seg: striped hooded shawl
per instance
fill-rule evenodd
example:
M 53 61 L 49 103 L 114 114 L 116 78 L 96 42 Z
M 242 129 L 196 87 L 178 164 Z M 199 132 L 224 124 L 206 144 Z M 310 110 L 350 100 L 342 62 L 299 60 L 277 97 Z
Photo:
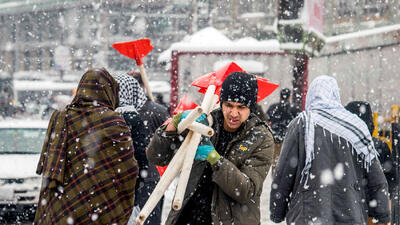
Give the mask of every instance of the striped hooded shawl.
M 140 86 L 139 82 L 132 76 L 127 74 L 119 74 L 121 75 L 117 75 L 113 78 L 118 82 L 120 90 L 119 92 L 120 102 L 120 107 L 117 108 L 116 111 L 122 113 L 122 112 L 131 111 L 137 112 L 139 110 L 144 106 L 147 100 L 147 98 L 143 90 Z
M 306 98 L 306 108 L 300 115 L 305 121 L 305 137 L 306 159 L 305 166 L 302 172 L 302 179 L 306 177 L 306 184 L 309 175 L 309 171 L 312 165 L 312 161 L 314 158 L 314 138 L 315 140 L 314 125 L 317 124 L 332 133 L 344 138 L 350 143 L 357 154 L 364 162 L 364 167 L 368 170 L 373 159 L 377 157 L 377 153 L 374 147 L 373 141 L 367 126 L 360 118 L 345 109 L 341 104 L 338 85 L 334 78 L 327 76 L 319 76 L 313 80 L 309 88 Z
M 119 104 L 118 85 L 109 73 L 104 69 L 91 69 L 84 74 L 78 86 L 76 95 L 72 102 L 61 111 L 54 112 L 50 120 L 47 135 L 37 169 L 37 173 L 43 175 L 40 197 L 34 223 L 43 224 L 127 224 L 133 206 L 136 177 L 138 172 L 137 163 L 133 156 L 133 147 L 129 129 L 120 114 L 113 111 Z

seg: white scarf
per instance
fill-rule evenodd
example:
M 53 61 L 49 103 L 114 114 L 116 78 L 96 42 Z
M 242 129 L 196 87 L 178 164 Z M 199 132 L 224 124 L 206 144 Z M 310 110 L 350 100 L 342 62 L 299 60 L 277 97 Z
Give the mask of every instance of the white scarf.
M 345 109 L 341 104 L 338 85 L 334 78 L 324 75 L 314 79 L 309 88 L 306 98 L 306 109 L 301 115 L 305 122 L 305 137 L 306 159 L 305 166 L 302 172 L 302 180 L 305 176 L 307 182 L 314 155 L 314 137 L 315 139 L 314 126 L 317 124 L 332 133 L 347 140 L 352 146 L 355 151 L 363 160 L 364 164 L 363 166 L 368 170 L 372 161 L 377 155 L 370 133 L 366 124 L 358 117 Z

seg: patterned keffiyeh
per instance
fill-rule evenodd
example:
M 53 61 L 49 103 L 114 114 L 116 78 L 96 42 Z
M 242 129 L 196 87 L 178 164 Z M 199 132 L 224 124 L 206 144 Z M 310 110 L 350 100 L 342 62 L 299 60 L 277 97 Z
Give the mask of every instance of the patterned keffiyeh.
M 377 155 L 370 133 L 366 124 L 358 117 L 345 109 L 341 104 L 338 85 L 334 78 L 327 76 L 319 76 L 313 80 L 309 88 L 306 98 L 306 109 L 301 115 L 305 122 L 305 137 L 306 159 L 305 167 L 302 172 L 302 177 L 308 179 L 309 172 L 314 156 L 314 126 L 317 124 L 330 132 L 342 137 L 351 143 L 356 152 L 364 161 L 364 167 L 368 170 L 372 161 Z
M 136 110 L 140 110 L 146 102 L 147 100 L 146 94 L 144 92 L 139 83 L 135 78 L 130 75 L 126 74 L 119 74 L 121 75 L 117 75 L 113 78 L 118 82 L 119 86 L 120 107 L 122 107 L 116 111 L 123 112 L 123 110 L 131 111 L 133 106 Z M 131 108 L 123 108 L 129 106 Z

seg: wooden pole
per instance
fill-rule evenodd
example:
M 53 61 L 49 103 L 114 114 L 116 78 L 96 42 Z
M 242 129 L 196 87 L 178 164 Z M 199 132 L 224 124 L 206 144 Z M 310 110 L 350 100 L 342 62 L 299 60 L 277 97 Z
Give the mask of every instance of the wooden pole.
M 140 71 L 141 77 L 142 80 L 147 93 L 150 100 L 153 101 L 154 101 L 154 98 L 151 91 L 149 83 L 145 69 L 143 64 L 142 64 L 138 66 Z
M 194 132 L 200 133 L 202 135 L 209 137 L 213 136 L 214 132 L 214 130 L 210 127 L 203 124 L 197 122 L 193 122 L 188 128 L 190 130 Z
M 185 155 L 185 151 L 191 139 L 192 133 L 193 132 L 189 132 L 189 133 L 173 158 L 170 163 L 163 175 L 160 179 L 152 193 L 144 206 L 141 210 L 138 216 L 135 221 L 138 224 L 142 225 L 162 197 L 169 186 L 173 180 L 178 174 L 182 167 Z
M 204 111 L 201 107 L 197 107 L 189 113 L 186 118 L 180 121 L 177 128 L 178 133 L 181 133 L 193 123 Z
M 193 131 L 189 131 L 193 134 L 185 152 L 185 156 L 181 173 L 179 179 L 177 187 L 175 193 L 175 195 L 172 206 L 175 211 L 180 210 L 184 197 L 185 192 L 190 174 L 194 158 L 195 158 L 196 151 L 201 139 L 201 134 L 197 133 L 193 133 Z
M 196 151 L 201 139 L 201 134 L 197 133 L 194 133 L 188 146 L 186 152 L 185 158 L 180 176 L 174 198 L 173 203 L 173 209 L 178 210 L 181 208 L 185 193 L 191 170 L 196 152 Z M 213 103 L 214 95 L 216 87 L 215 85 L 210 85 L 207 89 L 201 107 L 202 109 L 206 109 L 205 112 L 208 115 L 213 107 L 211 104 Z

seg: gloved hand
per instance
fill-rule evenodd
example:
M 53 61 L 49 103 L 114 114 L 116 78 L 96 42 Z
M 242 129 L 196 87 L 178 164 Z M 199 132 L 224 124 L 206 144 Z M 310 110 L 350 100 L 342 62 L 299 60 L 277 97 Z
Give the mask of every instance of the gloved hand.
M 209 138 L 203 136 L 203 139 L 199 145 L 196 152 L 195 159 L 198 160 L 202 161 L 206 160 L 212 165 L 216 163 L 220 158 L 221 157 L 219 154 L 215 149 Z
M 179 122 L 186 118 L 192 110 L 186 110 L 174 116 L 172 120 L 175 127 L 176 129 L 178 126 Z M 203 113 L 200 117 L 196 119 L 196 123 L 197 122 L 201 123 L 207 126 L 209 125 L 208 120 L 206 114 Z

